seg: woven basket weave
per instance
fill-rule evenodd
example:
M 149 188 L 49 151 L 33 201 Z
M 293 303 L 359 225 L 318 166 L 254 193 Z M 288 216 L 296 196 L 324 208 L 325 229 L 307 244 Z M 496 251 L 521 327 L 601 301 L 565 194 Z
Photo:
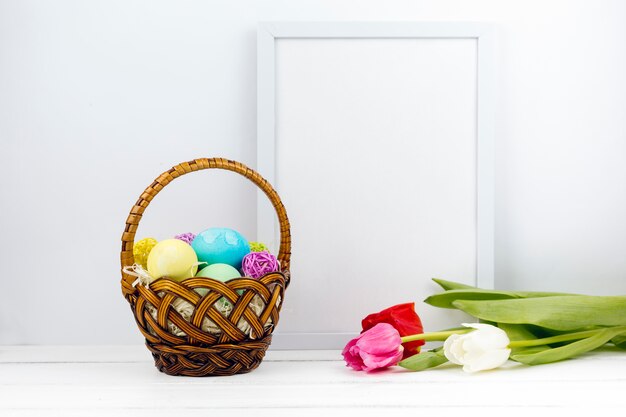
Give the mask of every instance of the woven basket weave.
M 282 271 L 265 275 L 259 279 L 239 278 L 224 283 L 208 278 L 190 278 L 179 283 L 168 279 L 158 279 L 147 287 L 140 284 L 133 287 L 134 277 L 123 272 L 121 283 L 123 295 L 130 304 L 137 325 L 142 334 L 159 370 L 170 375 L 203 376 L 230 375 L 252 371 L 260 364 L 271 341 L 272 333 L 278 321 L 285 290 L 290 280 L 289 268 L 290 256 L 290 227 L 285 209 L 278 195 L 271 185 L 255 171 L 238 162 L 219 158 L 200 158 L 177 165 L 162 174 L 146 188 L 130 211 L 122 237 L 121 268 L 134 264 L 133 247 L 135 234 L 143 213 L 151 201 L 165 186 L 178 177 L 194 171 L 217 168 L 235 172 L 247 178 L 260 188 L 269 198 L 277 213 L 280 226 L 280 247 L 278 257 Z M 173 308 L 173 303 L 185 301 L 193 306 L 191 317 L 187 320 Z M 232 304 L 232 310 L 226 314 L 220 313 L 214 304 L 223 297 Z M 208 319 L 219 328 L 218 334 L 202 331 L 203 323 Z M 195 290 L 202 287 L 208 291 L 203 297 Z M 172 325 L 179 329 L 178 335 L 171 331 Z M 253 309 L 251 305 L 253 301 L 257 308 Z M 242 323 L 246 332 L 241 330 Z

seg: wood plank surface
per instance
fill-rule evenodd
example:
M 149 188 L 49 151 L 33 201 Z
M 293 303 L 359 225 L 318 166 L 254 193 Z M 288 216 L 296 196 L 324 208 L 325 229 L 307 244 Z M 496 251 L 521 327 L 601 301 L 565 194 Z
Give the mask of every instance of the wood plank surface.
M 151 357 L 143 346 L 44 347 L 0 347 L 0 416 L 96 416 L 105 415 L 160 416 L 207 415 L 201 411 L 212 410 L 223 414 L 232 409 L 254 415 L 320 415 L 329 410 L 347 415 L 404 415 L 409 408 L 436 409 L 438 415 L 458 415 L 461 409 L 477 409 L 495 415 L 507 410 L 507 416 L 524 412 L 546 412 L 559 408 L 559 413 L 587 409 L 611 409 L 626 406 L 626 353 L 608 348 L 576 359 L 548 365 L 532 367 L 509 363 L 502 369 L 475 374 L 465 374 L 459 367 L 446 365 L 434 370 L 414 373 L 398 369 L 368 374 L 355 372 L 345 367 L 338 351 L 271 351 L 258 369 L 249 374 L 217 378 L 172 377 L 160 373 L 154 368 Z

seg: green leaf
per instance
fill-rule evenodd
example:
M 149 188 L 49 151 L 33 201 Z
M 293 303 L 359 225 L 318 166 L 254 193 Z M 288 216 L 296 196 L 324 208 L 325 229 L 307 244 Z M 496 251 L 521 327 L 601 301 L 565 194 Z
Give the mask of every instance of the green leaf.
M 544 297 L 567 296 L 578 296 L 579 294 L 566 293 L 554 292 L 538 292 L 520 291 L 516 291 L 511 293 L 521 298 L 539 298 Z
M 494 290 L 482 289 L 464 284 L 459 283 L 451 281 L 444 280 L 436 278 L 431 279 L 447 291 L 454 290 L 474 290 L 488 292 L 492 292 L 502 294 L 507 294 L 511 295 L 511 298 L 523 298 L 546 297 L 550 296 L 573 295 L 578 295 L 576 294 L 563 293 L 553 292 L 538 292 L 516 291 L 515 292 L 509 291 L 498 291 Z
M 530 324 L 551 329 L 567 331 L 595 326 L 626 326 L 626 297 L 608 296 L 577 296 L 557 296 L 551 297 L 547 300 L 543 298 L 528 298 L 501 300 L 487 300 L 483 301 L 467 300 L 459 300 L 451 302 L 453 306 L 467 313 L 480 319 L 501 323 Z
M 419 371 L 438 366 L 448 361 L 444 354 L 442 349 L 439 348 L 435 351 L 430 351 L 419 353 L 401 361 L 398 365 L 406 369 L 413 371 Z
M 464 284 L 459 283 L 436 278 L 432 278 L 432 280 L 442 287 L 445 290 L 466 289 L 473 289 L 477 287 L 475 287 Z
M 457 289 L 453 290 L 450 290 L 430 296 L 424 300 L 424 302 L 433 306 L 443 308 L 455 308 L 452 303 L 457 300 L 495 300 L 502 299 L 519 298 L 510 293 L 492 290 L 472 289 Z
M 511 341 L 525 340 L 536 339 L 538 338 L 530 329 L 528 325 L 522 324 L 497 323 L 497 327 L 505 331 L 507 335 Z
M 626 334 L 622 334 L 617 336 L 612 339 L 611 340 L 612 343 L 617 347 L 621 349 L 626 349 Z
M 603 345 L 615 337 L 621 334 L 626 334 L 626 327 L 622 326 L 603 329 L 598 329 L 598 333 L 585 339 L 580 340 L 563 346 L 535 353 L 513 354 L 510 358 L 515 361 L 530 365 L 536 365 L 554 362 L 573 357 L 595 349 Z

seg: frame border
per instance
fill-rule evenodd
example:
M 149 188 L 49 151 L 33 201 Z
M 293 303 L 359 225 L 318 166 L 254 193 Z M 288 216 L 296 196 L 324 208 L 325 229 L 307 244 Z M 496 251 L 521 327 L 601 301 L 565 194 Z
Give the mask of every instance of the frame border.
M 495 176 L 494 137 L 495 87 L 494 30 L 493 24 L 480 22 L 260 22 L 257 31 L 257 168 L 271 184 L 276 184 L 275 103 L 275 43 L 277 39 L 293 38 L 428 38 L 469 38 L 477 40 L 477 112 L 476 116 L 477 160 L 476 180 L 477 184 L 477 266 L 476 285 L 483 288 L 494 288 L 495 280 L 494 231 L 495 217 L 494 180 Z M 340 345 L 356 334 L 331 333 L 287 333 L 275 335 L 274 347 L 281 349 L 307 348 L 316 349 Z M 276 234 L 276 221 L 271 206 L 262 204 L 264 196 L 259 189 L 257 196 L 257 239 L 273 241 Z

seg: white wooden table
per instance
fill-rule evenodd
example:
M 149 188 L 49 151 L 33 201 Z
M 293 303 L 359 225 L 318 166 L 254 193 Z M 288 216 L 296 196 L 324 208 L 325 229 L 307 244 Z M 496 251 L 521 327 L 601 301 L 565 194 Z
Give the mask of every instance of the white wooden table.
M 147 350 L 142 346 L 54 347 L 0 346 L 0 417 L 25 416 L 209 416 L 208 409 L 222 416 L 317 416 L 330 414 L 369 416 L 410 415 L 412 407 L 436 415 L 465 415 L 467 410 L 496 415 L 564 415 L 564 411 L 573 412 L 586 409 L 597 414 L 603 410 L 626 407 L 626 352 L 608 349 L 565 362 L 533 367 L 510 363 L 503 369 L 470 375 L 455 366 L 444 366 L 435 370 L 413 373 L 399 369 L 367 374 L 346 369 L 338 351 L 270 351 L 259 368 L 248 374 L 225 377 L 193 378 L 168 376 L 157 371 Z

